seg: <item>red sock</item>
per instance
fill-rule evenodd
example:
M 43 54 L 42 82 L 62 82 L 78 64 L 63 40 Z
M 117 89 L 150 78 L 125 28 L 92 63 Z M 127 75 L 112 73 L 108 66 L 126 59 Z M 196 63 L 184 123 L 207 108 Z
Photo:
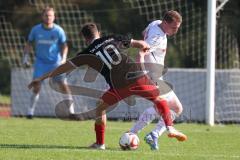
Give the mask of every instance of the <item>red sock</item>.
M 105 135 L 104 136 L 105 132 L 105 125 L 103 124 L 95 124 L 96 139 L 96 143 L 101 145 L 105 143 L 104 141 Z
M 156 104 L 156 107 L 158 111 L 161 115 L 164 121 L 166 126 L 172 126 L 173 124 L 170 111 L 168 104 L 166 100 L 162 100 L 158 101 L 154 104 Z

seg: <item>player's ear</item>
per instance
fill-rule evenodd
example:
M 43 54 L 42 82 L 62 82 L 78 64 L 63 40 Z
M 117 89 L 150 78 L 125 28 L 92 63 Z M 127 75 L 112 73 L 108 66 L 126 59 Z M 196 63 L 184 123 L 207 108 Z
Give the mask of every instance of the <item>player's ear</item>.
M 167 21 L 163 20 L 162 23 L 167 24 L 168 24 Z

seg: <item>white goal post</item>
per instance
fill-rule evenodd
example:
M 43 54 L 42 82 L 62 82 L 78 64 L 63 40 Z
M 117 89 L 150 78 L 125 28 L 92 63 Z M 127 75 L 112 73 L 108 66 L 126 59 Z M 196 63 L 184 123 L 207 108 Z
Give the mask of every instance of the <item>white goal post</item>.
M 221 4 L 220 4 L 217 9 L 216 1 L 218 0 L 208 0 L 208 11 L 207 31 L 207 72 L 206 91 L 206 123 L 213 127 L 214 123 L 214 119 L 215 120 L 214 116 L 215 98 L 215 68 L 216 40 L 216 15 L 219 10 L 225 5 L 228 0 L 221 0 Z

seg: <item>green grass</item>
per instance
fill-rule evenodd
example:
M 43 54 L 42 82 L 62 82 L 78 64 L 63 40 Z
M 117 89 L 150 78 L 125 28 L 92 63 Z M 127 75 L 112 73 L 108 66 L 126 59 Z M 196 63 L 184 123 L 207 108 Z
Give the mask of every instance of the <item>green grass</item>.
M 233 159 L 235 160 L 240 159 L 240 127 L 237 125 L 218 125 L 214 127 L 210 127 L 205 125 L 191 124 L 176 124 L 176 128 L 182 131 L 188 135 L 188 141 L 184 142 L 178 142 L 174 139 L 170 139 L 165 135 L 162 136 L 160 140 L 160 151 L 151 151 L 148 146 L 144 143 L 143 138 L 146 133 L 150 131 L 154 124 L 150 125 L 139 134 L 140 140 L 141 140 L 140 147 L 135 151 L 122 151 L 118 145 L 118 141 L 121 134 L 126 131 L 132 126 L 133 122 L 108 122 L 106 137 L 107 150 L 103 151 L 93 150 L 86 148 L 89 145 L 96 139 L 93 130 L 93 121 L 76 122 L 74 121 L 64 121 L 56 119 L 52 119 L 36 118 L 32 120 L 28 120 L 24 118 L 0 118 L 0 159 L 3 160 L 80 160 L 126 160 L 153 160 L 157 159 L 168 160 L 229 160 Z
M 10 104 L 11 103 L 11 99 L 10 96 L 2 95 L 0 93 L 0 103 L 5 104 Z

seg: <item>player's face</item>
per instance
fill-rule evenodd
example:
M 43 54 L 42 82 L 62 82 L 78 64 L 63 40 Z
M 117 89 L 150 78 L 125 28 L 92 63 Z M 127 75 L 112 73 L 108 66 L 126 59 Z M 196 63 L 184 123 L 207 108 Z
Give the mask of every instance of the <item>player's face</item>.
M 170 36 L 176 34 L 177 33 L 179 28 L 181 24 L 180 22 L 176 22 L 174 21 L 170 23 L 165 22 L 166 24 L 166 34 Z
M 53 24 L 55 18 L 54 11 L 50 11 L 52 10 L 48 11 L 45 11 L 47 12 L 43 13 L 42 17 L 43 21 L 44 24 L 49 25 Z

